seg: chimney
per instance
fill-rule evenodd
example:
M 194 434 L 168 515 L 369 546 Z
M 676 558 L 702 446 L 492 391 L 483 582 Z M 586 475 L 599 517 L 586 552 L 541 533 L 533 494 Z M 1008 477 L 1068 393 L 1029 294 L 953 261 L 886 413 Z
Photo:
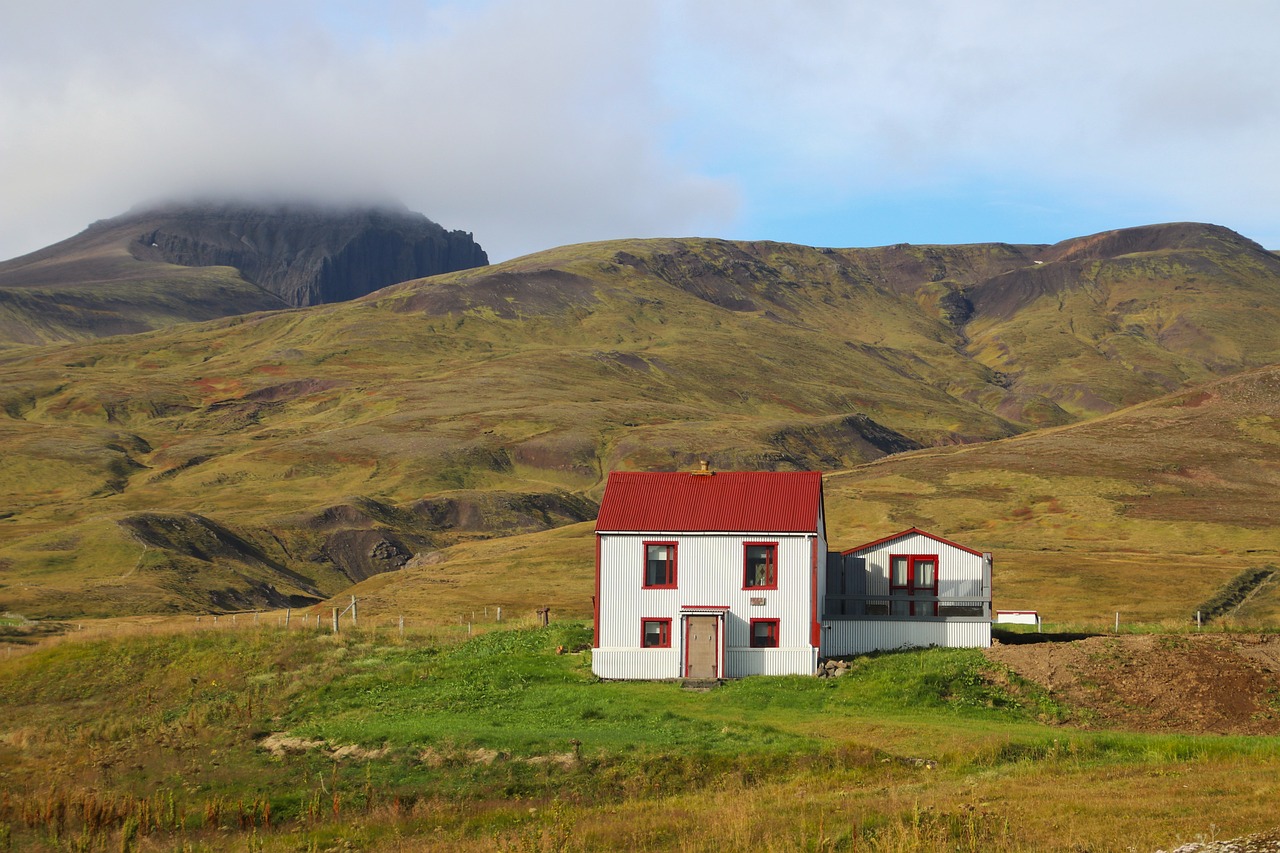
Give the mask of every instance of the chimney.
M 710 469 L 708 460 L 701 460 L 698 469 L 691 472 L 691 476 L 705 476 L 709 477 L 714 475 L 714 471 Z

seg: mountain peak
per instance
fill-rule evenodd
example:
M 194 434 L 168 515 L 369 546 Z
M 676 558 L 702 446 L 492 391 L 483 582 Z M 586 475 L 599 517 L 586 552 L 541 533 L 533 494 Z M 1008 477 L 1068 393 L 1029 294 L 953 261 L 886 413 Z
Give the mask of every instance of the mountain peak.
M 1246 251 L 1267 252 L 1262 246 L 1230 229 L 1219 225 L 1191 222 L 1176 222 L 1124 228 L 1066 240 L 1049 247 L 1039 256 L 1042 261 L 1096 260 L 1137 253 L 1175 250 Z
M 397 282 L 485 265 L 488 258 L 469 232 L 447 231 L 423 215 L 399 206 L 339 206 L 308 202 L 202 201 L 188 204 L 167 204 L 135 210 L 111 220 L 95 223 L 95 228 L 131 227 L 130 252 L 138 260 L 167 262 L 184 266 L 234 266 L 247 279 L 296 307 L 352 299 Z

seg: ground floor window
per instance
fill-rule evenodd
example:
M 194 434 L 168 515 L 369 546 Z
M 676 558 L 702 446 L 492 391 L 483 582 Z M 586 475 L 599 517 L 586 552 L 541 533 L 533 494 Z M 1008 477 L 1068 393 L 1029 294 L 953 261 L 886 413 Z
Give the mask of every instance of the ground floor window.
M 780 619 L 752 619 L 750 624 L 751 636 L 751 648 L 777 648 L 779 644 L 779 631 Z
M 671 628 L 672 620 L 668 618 L 650 618 L 641 620 L 642 648 L 671 648 Z

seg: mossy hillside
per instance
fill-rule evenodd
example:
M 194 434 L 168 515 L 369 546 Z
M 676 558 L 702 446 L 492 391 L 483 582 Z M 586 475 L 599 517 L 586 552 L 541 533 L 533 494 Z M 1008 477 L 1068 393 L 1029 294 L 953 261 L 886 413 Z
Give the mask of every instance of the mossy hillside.
M 596 490 L 609 467 L 681 465 L 703 455 L 722 467 L 811 467 L 815 460 L 787 457 L 769 438 L 789 429 L 821 428 L 851 412 L 919 425 L 914 432 L 928 442 L 956 427 L 977 435 L 1008 434 L 1011 424 L 929 387 L 925 406 L 900 387 L 905 372 L 894 361 L 926 364 L 910 348 L 954 361 L 954 352 L 938 342 L 936 322 L 908 317 L 901 355 L 848 361 L 844 340 L 827 339 L 802 321 L 831 314 L 817 285 L 788 296 L 786 322 L 755 312 L 732 311 L 626 267 L 602 284 L 579 273 L 582 260 L 566 263 L 567 272 L 591 283 L 592 309 L 552 313 L 471 304 L 437 317 L 406 306 L 406 301 L 485 279 L 477 274 L 393 290 L 365 303 L 220 321 L 182 331 L 103 341 L 16 359 L 4 395 L 17 416 L 5 423 L 13 541 L 93 517 L 168 508 L 194 511 L 245 532 L 264 550 L 293 538 L 282 519 L 320 510 L 354 494 L 399 504 L 457 489 Z M 884 324 L 910 313 L 895 296 L 853 287 L 844 301 L 871 300 L 882 308 L 861 308 Z M 61 568 L 18 547 L 5 558 L 58 573 Z M 289 564 L 323 589 L 337 589 L 296 559 Z M 836 461 L 844 465 L 865 457 L 853 443 Z M 121 577 L 131 566 L 118 561 L 104 571 Z M 832 364 L 835 376 L 812 373 L 818 363 Z M 544 258 L 519 274 L 537 277 Z M 13 603 L 40 612 L 39 599 Z M 840 454 L 838 437 L 823 452 Z M 955 411 L 922 416 L 932 406 Z
M 1070 383 L 1036 360 L 1045 312 L 1030 311 L 1027 330 L 1000 343 L 1029 366 L 1003 376 L 964 354 L 966 331 L 920 307 L 914 287 L 970 286 L 998 268 L 1028 266 L 1030 248 L 916 247 L 825 251 L 780 244 L 654 239 L 566 247 L 497 266 L 395 286 L 356 303 L 235 318 L 180 329 L 3 356 L 1 489 L 7 510 L 3 558 L 27 576 L 45 572 L 53 585 L 73 586 L 91 559 L 52 559 L 25 540 L 54 532 L 91 542 L 86 525 L 148 512 L 194 513 L 226 528 L 327 596 L 360 573 L 337 565 L 325 536 L 306 521 L 361 497 L 405 510 L 419 500 L 482 490 L 514 497 L 566 491 L 597 498 L 611 468 L 678 468 L 704 457 L 720 468 L 846 468 L 912 441 L 924 445 L 990 440 L 1043 424 L 1094 412 L 1108 387 L 1131 382 L 1134 366 L 1095 352 Z M 413 553 L 443 548 L 487 532 L 353 519 L 357 529 L 385 531 Z M 243 561 L 217 570 L 237 596 L 266 603 L 257 589 L 286 582 Z M 179 553 L 155 571 L 157 589 L 173 589 L 212 566 Z M 68 613 L 65 602 L 45 601 L 39 586 L 8 585 L 0 599 L 33 613 Z M 137 559 L 117 546 L 97 569 L 103 577 L 125 577 Z M 191 598 L 139 596 L 142 609 L 193 606 Z M 1265 335 L 1244 340 L 1254 359 L 1269 351 Z M 1128 387 L 1126 401 L 1179 380 Z M 526 531 L 508 519 L 494 523 L 487 535 Z M 1016 316 L 1002 326 L 1012 337 Z
M 1014 377 L 1014 388 L 1049 394 L 1076 418 L 1123 407 L 1222 373 L 1280 362 L 1278 288 L 1271 258 L 1254 253 L 1160 251 L 1084 263 L 1069 285 L 1051 289 L 1010 316 L 980 315 L 969 324 L 970 350 L 980 362 Z M 1047 265 L 1028 274 L 1028 287 L 1059 272 Z
M 1280 560 L 1270 518 L 1275 517 L 1280 474 L 1275 465 L 1280 381 L 1276 369 L 1268 367 L 1089 422 L 978 445 L 915 451 L 827 475 L 824 486 L 829 547 L 839 551 L 915 526 L 995 555 L 994 606 L 998 609 L 1036 609 L 1051 623 L 1110 625 L 1119 611 L 1123 622 L 1188 624 L 1198 606 L 1244 570 Z M 441 550 L 432 562 L 366 580 L 352 589 L 373 617 L 393 619 L 400 613 L 436 613 L 451 621 L 499 604 L 516 613 L 550 605 L 555 611 L 587 616 L 594 587 L 593 525 L 586 523 L 516 537 L 458 544 Z M 1266 624 L 1277 600 L 1269 584 L 1232 617 L 1245 624 Z
M 100 271 L 107 279 L 51 283 L 47 286 L 0 287 L 0 350 L 93 339 L 109 335 L 132 334 L 182 323 L 202 321 L 234 314 L 283 309 L 287 305 L 277 297 L 244 280 L 236 269 L 228 267 L 206 267 L 192 268 L 160 263 L 138 263 L 129 258 L 129 270 L 109 269 Z
M 1190 620 L 1199 605 L 1242 572 L 1277 560 L 1273 523 L 1280 472 L 1276 467 L 1275 442 L 1280 436 L 1280 373 L 1272 366 L 1157 400 L 1093 421 L 968 448 L 910 453 L 830 477 L 826 487 L 831 526 L 850 538 L 844 548 L 914 524 L 996 554 L 995 607 L 1009 609 L 1037 609 L 1051 622 L 1103 622 L 1117 611 L 1131 621 Z M 1274 591 L 1267 586 L 1238 617 L 1263 620 L 1274 611 Z

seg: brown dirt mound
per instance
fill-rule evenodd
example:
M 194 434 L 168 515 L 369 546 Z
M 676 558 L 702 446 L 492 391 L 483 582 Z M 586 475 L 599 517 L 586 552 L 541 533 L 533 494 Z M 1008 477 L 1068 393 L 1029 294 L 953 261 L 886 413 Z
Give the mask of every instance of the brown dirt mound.
M 1280 734 L 1280 635 L 1187 635 L 1101 636 L 1067 642 L 1042 642 L 993 645 L 987 656 L 1048 690 L 1054 697 L 1075 711 L 1072 723 L 1127 730 L 1227 734 Z

